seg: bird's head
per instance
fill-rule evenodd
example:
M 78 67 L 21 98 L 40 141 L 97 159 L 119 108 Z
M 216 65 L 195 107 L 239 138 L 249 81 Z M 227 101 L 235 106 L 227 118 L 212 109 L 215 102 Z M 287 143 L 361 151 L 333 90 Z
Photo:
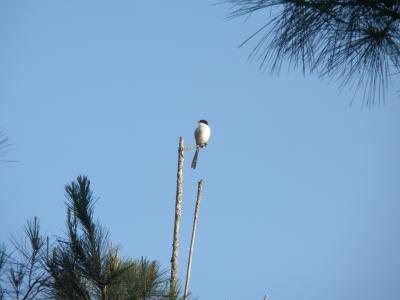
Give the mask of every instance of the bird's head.
M 208 125 L 208 121 L 207 121 L 203 119 L 202 119 L 197 122 L 200 124 L 204 124 Z

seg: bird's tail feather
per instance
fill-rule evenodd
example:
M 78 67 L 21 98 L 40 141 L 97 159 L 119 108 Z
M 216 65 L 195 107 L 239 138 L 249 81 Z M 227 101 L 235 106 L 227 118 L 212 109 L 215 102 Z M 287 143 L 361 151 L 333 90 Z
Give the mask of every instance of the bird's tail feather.
M 196 168 L 197 160 L 199 152 L 199 148 L 197 148 L 194 156 L 193 159 L 191 167 L 194 169 Z

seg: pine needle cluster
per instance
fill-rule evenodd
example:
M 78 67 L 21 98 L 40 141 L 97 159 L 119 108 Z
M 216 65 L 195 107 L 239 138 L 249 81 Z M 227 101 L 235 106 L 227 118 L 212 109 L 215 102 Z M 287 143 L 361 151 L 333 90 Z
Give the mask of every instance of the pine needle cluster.
M 400 72 L 400 1 L 342 0 L 344 1 L 320 0 L 227 0 L 233 5 L 230 18 L 245 16 L 249 17 L 258 11 L 264 13 L 266 23 L 242 44 L 247 44 L 251 40 L 258 39 L 249 57 L 256 60 L 260 63 L 260 68 L 264 70 L 268 67 L 273 71 L 279 71 L 284 62 L 294 67 L 301 67 L 304 72 L 308 71 L 316 73 L 323 77 L 336 78 L 341 82 L 341 87 L 348 85 L 356 92 L 363 91 L 364 105 L 370 106 L 383 99 L 389 83 L 392 76 Z

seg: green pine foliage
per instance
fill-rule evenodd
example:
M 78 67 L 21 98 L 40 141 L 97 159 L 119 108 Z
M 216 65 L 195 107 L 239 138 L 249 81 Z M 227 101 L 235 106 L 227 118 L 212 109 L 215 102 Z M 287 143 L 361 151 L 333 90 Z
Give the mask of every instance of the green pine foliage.
M 45 297 L 47 289 L 47 285 L 50 279 L 49 275 L 43 266 L 46 250 L 46 244 L 45 240 L 40 234 L 40 226 L 39 221 L 36 217 L 28 221 L 24 229 L 25 236 L 22 239 L 12 238 L 11 241 L 13 248 L 10 252 L 6 251 L 5 246 L 0 246 L 0 299 L 22 299 L 26 300 L 41 299 Z
M 85 176 L 79 176 L 76 180 L 65 186 L 67 215 L 65 236 L 57 238 L 51 246 L 48 239 L 41 236 L 39 222 L 36 217 L 26 225 L 24 238 L 20 241 L 14 238 L 12 243 L 13 249 L 8 253 L 4 245 L 0 245 L 0 300 L 19 299 L 29 300 L 40 299 L 67 300 L 147 300 L 178 299 L 178 292 L 169 292 L 169 279 L 165 271 L 161 270 L 159 263 L 145 258 L 137 259 L 123 259 L 119 257 L 117 248 L 112 245 L 107 229 L 99 221 L 94 219 L 94 206 L 95 202 L 89 179 Z
M 342 86 L 349 85 L 356 91 L 363 91 L 365 105 L 373 105 L 376 100 L 382 99 L 392 76 L 400 73 L 400 1 L 322 0 L 226 0 L 233 5 L 230 17 L 250 17 L 260 12 L 266 23 L 242 44 L 255 40 L 255 45 L 249 59 L 255 59 L 259 62 L 262 69 L 270 67 L 272 71 L 279 70 L 283 63 L 319 74 L 324 77 L 335 78 L 342 82 Z
M 161 271 L 159 264 L 155 261 L 150 261 L 142 257 L 140 260 L 128 260 L 121 262 L 120 267 L 127 270 L 122 276 L 117 285 L 114 285 L 109 291 L 110 298 L 114 300 L 123 300 L 164 299 L 168 299 L 168 288 L 169 278 L 167 277 L 165 272 Z

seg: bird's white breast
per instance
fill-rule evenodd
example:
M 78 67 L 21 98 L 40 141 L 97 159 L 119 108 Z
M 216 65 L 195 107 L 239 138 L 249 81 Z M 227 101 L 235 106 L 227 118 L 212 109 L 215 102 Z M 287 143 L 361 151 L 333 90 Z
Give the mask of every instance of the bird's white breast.
M 208 143 L 210 136 L 211 132 L 210 127 L 206 124 L 200 123 L 198 127 L 196 129 L 194 134 L 195 136 L 197 146 L 198 145 L 202 145 Z

